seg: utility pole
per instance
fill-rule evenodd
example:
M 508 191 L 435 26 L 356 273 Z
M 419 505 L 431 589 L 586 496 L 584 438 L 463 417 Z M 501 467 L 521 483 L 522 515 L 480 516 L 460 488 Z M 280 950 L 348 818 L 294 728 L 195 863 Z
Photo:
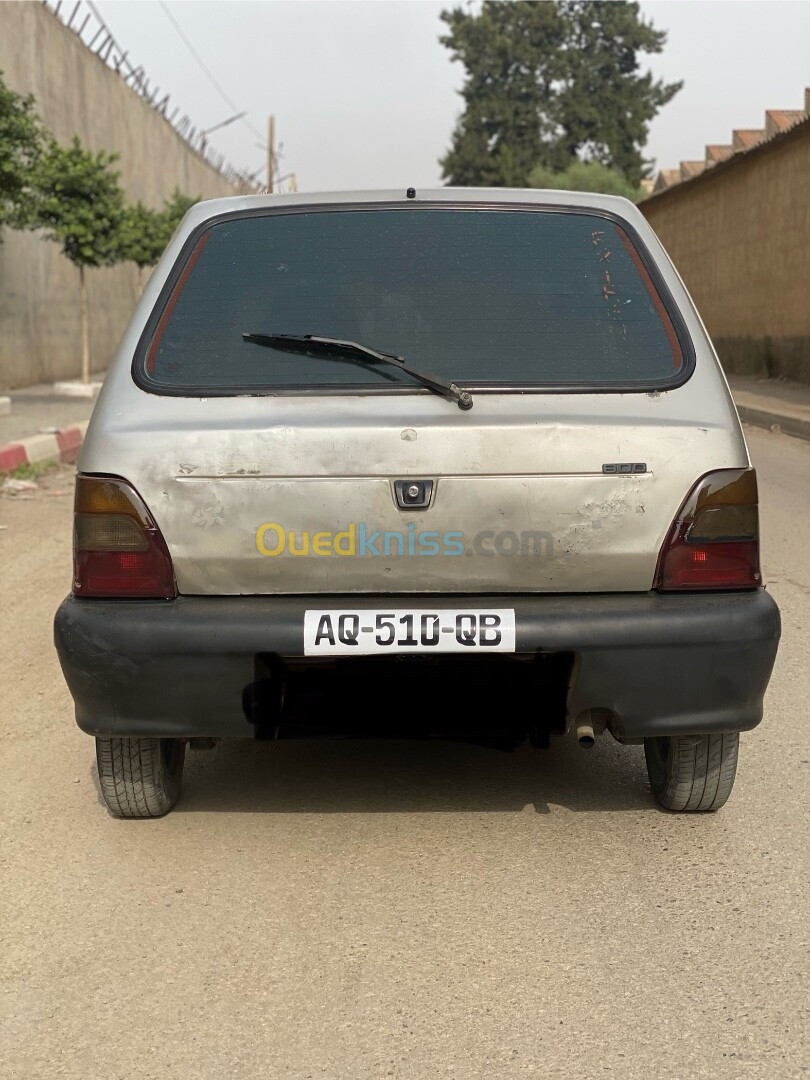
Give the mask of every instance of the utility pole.
M 267 189 L 271 194 L 274 190 L 275 156 L 275 117 L 271 114 L 268 119 L 268 166 Z

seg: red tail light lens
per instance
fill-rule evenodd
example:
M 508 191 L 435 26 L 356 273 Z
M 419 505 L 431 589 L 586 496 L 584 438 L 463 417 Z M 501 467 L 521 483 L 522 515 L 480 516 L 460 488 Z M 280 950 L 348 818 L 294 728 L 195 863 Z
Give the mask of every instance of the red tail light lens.
M 656 577 L 656 588 L 663 591 L 674 591 L 758 588 L 762 583 L 759 561 L 758 501 L 756 474 L 754 469 L 720 470 L 709 474 L 699 481 L 688 495 L 675 520 L 660 555 Z
M 171 559 L 163 537 L 140 496 L 127 481 L 114 477 L 78 476 L 76 488 L 74 522 L 74 595 L 81 597 L 130 598 L 134 597 L 175 598 L 176 590 Z

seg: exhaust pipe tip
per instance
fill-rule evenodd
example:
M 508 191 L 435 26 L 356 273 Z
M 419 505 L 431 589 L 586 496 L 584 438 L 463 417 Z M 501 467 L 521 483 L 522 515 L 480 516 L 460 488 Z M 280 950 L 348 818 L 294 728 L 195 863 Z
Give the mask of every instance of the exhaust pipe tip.
M 597 710 L 586 710 L 575 725 L 575 731 L 578 743 L 582 749 L 589 750 L 594 747 L 597 736 L 605 730 L 605 724 Z

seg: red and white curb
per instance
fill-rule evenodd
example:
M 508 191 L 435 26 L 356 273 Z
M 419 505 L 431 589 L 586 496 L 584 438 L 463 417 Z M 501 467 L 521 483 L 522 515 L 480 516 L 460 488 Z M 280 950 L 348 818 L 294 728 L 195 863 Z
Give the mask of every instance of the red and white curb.
M 11 471 L 21 466 L 50 461 L 73 462 L 77 460 L 89 422 L 85 421 L 53 432 L 36 435 L 0 446 L 0 473 Z

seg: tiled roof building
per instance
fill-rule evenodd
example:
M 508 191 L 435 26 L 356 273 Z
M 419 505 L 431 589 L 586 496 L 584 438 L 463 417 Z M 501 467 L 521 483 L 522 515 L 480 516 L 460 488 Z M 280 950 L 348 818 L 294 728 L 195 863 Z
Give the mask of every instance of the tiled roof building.
M 805 106 L 803 110 L 768 109 L 765 114 L 765 126 L 760 129 L 733 129 L 731 142 L 727 144 L 708 144 L 705 148 L 704 162 L 700 162 L 693 160 L 681 161 L 679 167 L 660 170 L 654 180 L 653 192 L 658 193 L 674 185 L 691 179 L 701 174 L 704 170 L 726 160 L 734 154 L 748 151 L 760 144 L 787 131 L 795 125 L 807 119 L 810 114 L 810 87 L 805 92 Z
M 640 202 L 640 208 L 668 251 L 693 296 L 724 367 L 731 373 L 789 378 L 810 384 L 810 95 L 808 89 L 803 110 L 767 110 L 763 129 L 736 129 L 729 144 L 707 144 L 703 160 L 683 160 L 679 167 L 660 170 L 650 194 Z

